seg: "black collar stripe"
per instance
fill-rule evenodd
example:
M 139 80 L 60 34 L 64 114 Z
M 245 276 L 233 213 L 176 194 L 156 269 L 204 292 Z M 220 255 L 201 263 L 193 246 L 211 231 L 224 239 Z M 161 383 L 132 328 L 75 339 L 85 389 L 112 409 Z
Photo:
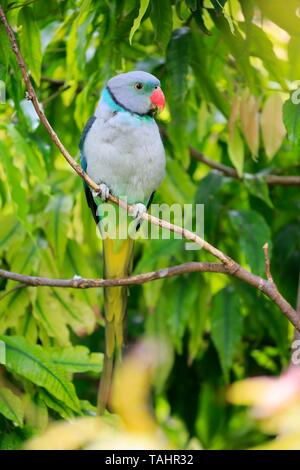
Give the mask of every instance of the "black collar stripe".
M 110 90 L 109 86 L 106 87 L 112 99 L 115 103 L 116 104 L 126 111 L 134 115 L 137 115 L 141 117 L 147 117 L 145 116 L 152 117 L 153 117 L 151 109 L 148 113 L 139 113 L 130 109 L 118 101 L 118 100 L 113 93 L 111 89 Z

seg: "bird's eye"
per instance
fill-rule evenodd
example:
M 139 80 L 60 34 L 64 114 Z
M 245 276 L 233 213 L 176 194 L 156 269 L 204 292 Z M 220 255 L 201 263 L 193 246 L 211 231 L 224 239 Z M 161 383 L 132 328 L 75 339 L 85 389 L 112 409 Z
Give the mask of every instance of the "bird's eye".
M 140 90 L 143 88 L 143 84 L 139 82 L 138 82 L 134 85 L 135 89 Z

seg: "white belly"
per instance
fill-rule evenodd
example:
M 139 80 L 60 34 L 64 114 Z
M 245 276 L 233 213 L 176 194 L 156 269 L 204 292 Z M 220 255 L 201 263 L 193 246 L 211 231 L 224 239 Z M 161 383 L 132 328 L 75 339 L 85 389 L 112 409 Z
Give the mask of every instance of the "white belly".
M 101 115 L 97 117 L 85 140 L 83 151 L 87 162 L 87 173 L 97 183 L 105 183 L 116 196 L 127 197 L 129 203 L 141 202 L 146 203 L 154 190 L 160 185 L 165 173 L 165 153 L 157 125 L 154 120 L 144 119 L 136 117 L 124 112 L 120 112 L 113 116 Z

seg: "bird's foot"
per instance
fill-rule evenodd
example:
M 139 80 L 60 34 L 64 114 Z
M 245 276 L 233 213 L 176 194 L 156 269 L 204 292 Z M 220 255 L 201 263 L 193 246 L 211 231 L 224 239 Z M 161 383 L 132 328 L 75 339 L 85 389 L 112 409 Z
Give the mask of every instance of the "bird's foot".
M 140 203 L 136 203 L 138 204 L 135 204 L 130 207 L 129 214 L 131 216 L 135 219 L 139 220 L 142 218 L 143 214 L 147 212 L 147 208 L 144 204 Z
M 100 197 L 104 203 L 105 202 L 106 202 L 109 196 L 110 192 L 109 188 L 105 183 L 101 183 L 99 186 L 99 191 L 92 191 L 92 194 L 94 198 L 96 197 Z

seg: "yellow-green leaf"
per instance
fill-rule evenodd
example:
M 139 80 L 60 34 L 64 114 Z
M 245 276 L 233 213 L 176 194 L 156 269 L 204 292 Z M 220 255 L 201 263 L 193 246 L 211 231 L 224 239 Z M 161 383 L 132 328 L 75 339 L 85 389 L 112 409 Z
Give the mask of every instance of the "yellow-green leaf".
M 275 93 L 269 97 L 265 103 L 262 113 L 261 118 L 261 123 L 262 135 L 266 154 L 269 160 L 271 160 L 281 147 L 284 138 L 286 134 L 286 130 L 284 126 L 283 119 L 283 103 L 281 98 L 279 94 Z
M 27 65 L 32 76 L 38 87 L 40 83 L 42 58 L 40 30 L 35 19 L 32 8 L 29 6 L 25 6 L 20 10 L 18 18 L 18 23 L 21 27 L 19 38 L 21 51 L 23 55 L 26 65 Z
M 129 43 L 132 44 L 132 40 L 135 33 L 138 29 L 140 26 L 142 20 L 146 12 L 150 2 L 150 0 L 140 0 L 140 4 L 138 16 L 135 19 L 132 27 L 130 31 L 129 38 Z

